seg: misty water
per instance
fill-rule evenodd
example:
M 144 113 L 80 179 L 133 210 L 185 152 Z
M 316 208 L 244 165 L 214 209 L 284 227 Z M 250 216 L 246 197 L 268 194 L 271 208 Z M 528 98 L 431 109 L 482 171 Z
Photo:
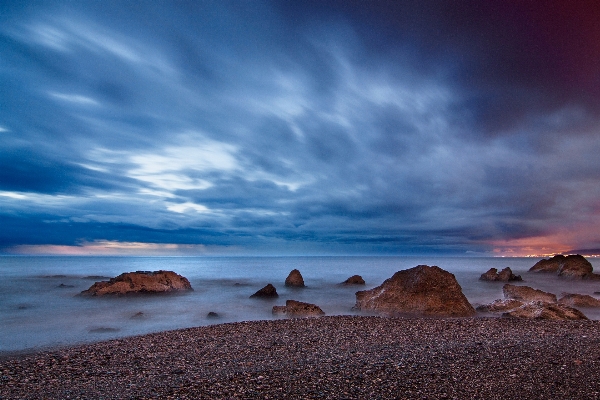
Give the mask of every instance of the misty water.
M 539 259 L 527 258 L 392 257 L 81 257 L 1 256 L 0 269 L 3 278 L 0 282 L 0 354 L 97 341 L 172 329 L 249 320 L 273 319 L 271 311 L 273 305 L 284 305 L 287 298 L 318 304 L 328 315 L 361 314 L 351 309 L 355 303 L 355 291 L 376 287 L 397 271 L 421 264 L 436 265 L 455 274 L 467 298 L 474 306 L 502 298 L 502 283 L 480 281 L 479 276 L 493 266 L 499 270 L 507 266 L 524 278 L 523 284 L 559 295 L 564 292 L 590 294 L 600 290 L 600 282 L 565 280 L 551 274 L 535 274 L 526 271 Z M 120 297 L 81 297 L 76 295 L 91 286 L 95 281 L 104 280 L 124 272 L 161 269 L 174 271 L 188 278 L 195 291 L 176 295 Z M 289 272 L 296 267 L 301 271 L 307 287 L 302 289 L 286 288 L 283 283 Z M 273 283 L 279 294 L 279 299 L 265 300 L 248 297 L 268 283 Z M 338 284 L 353 274 L 360 274 L 367 283 L 364 287 L 347 287 Z M 590 319 L 600 319 L 600 310 L 581 309 Z M 210 311 L 220 314 L 216 320 L 206 317 Z M 589 259 L 596 271 L 599 267 L 598 259 Z

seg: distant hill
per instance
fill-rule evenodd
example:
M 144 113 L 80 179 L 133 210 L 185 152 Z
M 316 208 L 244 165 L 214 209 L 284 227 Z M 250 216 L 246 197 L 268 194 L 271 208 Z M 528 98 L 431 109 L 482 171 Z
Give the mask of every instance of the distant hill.
M 596 249 L 586 249 L 570 250 L 566 252 L 561 253 L 563 254 L 579 254 L 584 256 L 587 255 L 600 255 L 600 248 Z

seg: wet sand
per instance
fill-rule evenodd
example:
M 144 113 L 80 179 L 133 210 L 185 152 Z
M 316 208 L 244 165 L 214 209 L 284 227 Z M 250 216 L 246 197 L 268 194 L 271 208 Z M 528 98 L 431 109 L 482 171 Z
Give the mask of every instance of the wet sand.
M 333 316 L 331 317 L 244 322 L 170 331 L 0 359 L 0 399 L 47 398 L 125 399 L 134 398 L 240 398 L 273 399 L 293 398 L 412 399 L 600 399 L 600 321 L 536 321 L 498 318 L 436 319 Z

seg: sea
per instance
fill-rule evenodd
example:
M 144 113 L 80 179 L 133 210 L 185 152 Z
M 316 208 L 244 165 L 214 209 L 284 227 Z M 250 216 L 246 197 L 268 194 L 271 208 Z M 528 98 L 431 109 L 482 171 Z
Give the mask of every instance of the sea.
M 423 264 L 436 265 L 454 274 L 471 304 L 475 306 L 502 298 L 502 283 L 480 281 L 479 276 L 490 268 L 510 268 L 525 279 L 520 283 L 555 294 L 570 293 L 591 294 L 600 290 L 600 282 L 561 279 L 555 275 L 527 272 L 540 258 L 356 256 L 270 257 L 134 257 L 76 256 L 0 256 L 0 355 L 28 352 L 175 329 L 243 321 L 275 319 L 271 312 L 273 305 L 284 305 L 287 298 L 319 305 L 327 315 L 364 315 L 353 309 L 356 291 L 376 287 L 396 272 Z M 124 272 L 170 270 L 187 277 L 194 290 L 183 294 L 110 297 L 83 297 L 77 295 L 97 281 L 107 280 Z M 286 288 L 283 282 L 292 269 L 300 270 L 306 285 L 305 289 Z M 249 297 L 268 283 L 276 286 L 279 298 L 266 300 Z M 360 274 L 366 282 L 365 287 L 345 286 L 339 284 L 354 274 Z M 591 319 L 600 319 L 600 310 L 581 309 Z M 596 271 L 600 266 L 600 258 L 589 258 Z M 209 311 L 218 314 L 217 318 L 208 317 Z

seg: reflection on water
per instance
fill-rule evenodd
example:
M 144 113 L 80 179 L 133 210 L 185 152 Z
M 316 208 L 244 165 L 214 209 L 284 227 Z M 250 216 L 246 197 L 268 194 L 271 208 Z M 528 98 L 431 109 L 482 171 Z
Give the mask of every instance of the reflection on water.
M 518 283 L 560 295 L 564 292 L 590 294 L 600 290 L 600 282 L 563 280 L 551 274 L 538 274 L 526 272 L 538 260 L 527 258 L 358 257 L 139 257 L 0 257 L 0 270 L 4 278 L 0 283 L 0 352 L 101 340 L 112 338 L 187 327 L 246 320 L 272 319 L 271 310 L 274 305 L 283 305 L 288 298 L 318 304 L 328 315 L 354 314 L 355 292 L 377 286 L 397 271 L 421 264 L 435 265 L 454 273 L 469 301 L 476 307 L 502 297 L 502 283 L 479 281 L 480 274 L 493 267 L 499 270 L 507 266 L 525 279 Z M 172 270 L 188 278 L 195 291 L 176 295 L 93 298 L 76 296 L 98 280 L 105 280 L 124 272 L 161 269 Z M 293 268 L 300 269 L 307 287 L 303 289 L 288 288 L 282 283 Z M 278 299 L 260 299 L 248 297 L 268 283 L 272 283 L 280 294 Z M 338 285 L 353 274 L 360 274 L 367 281 L 364 287 Z M 583 309 L 589 318 L 600 319 L 600 310 Z M 590 259 L 596 270 L 596 259 Z

